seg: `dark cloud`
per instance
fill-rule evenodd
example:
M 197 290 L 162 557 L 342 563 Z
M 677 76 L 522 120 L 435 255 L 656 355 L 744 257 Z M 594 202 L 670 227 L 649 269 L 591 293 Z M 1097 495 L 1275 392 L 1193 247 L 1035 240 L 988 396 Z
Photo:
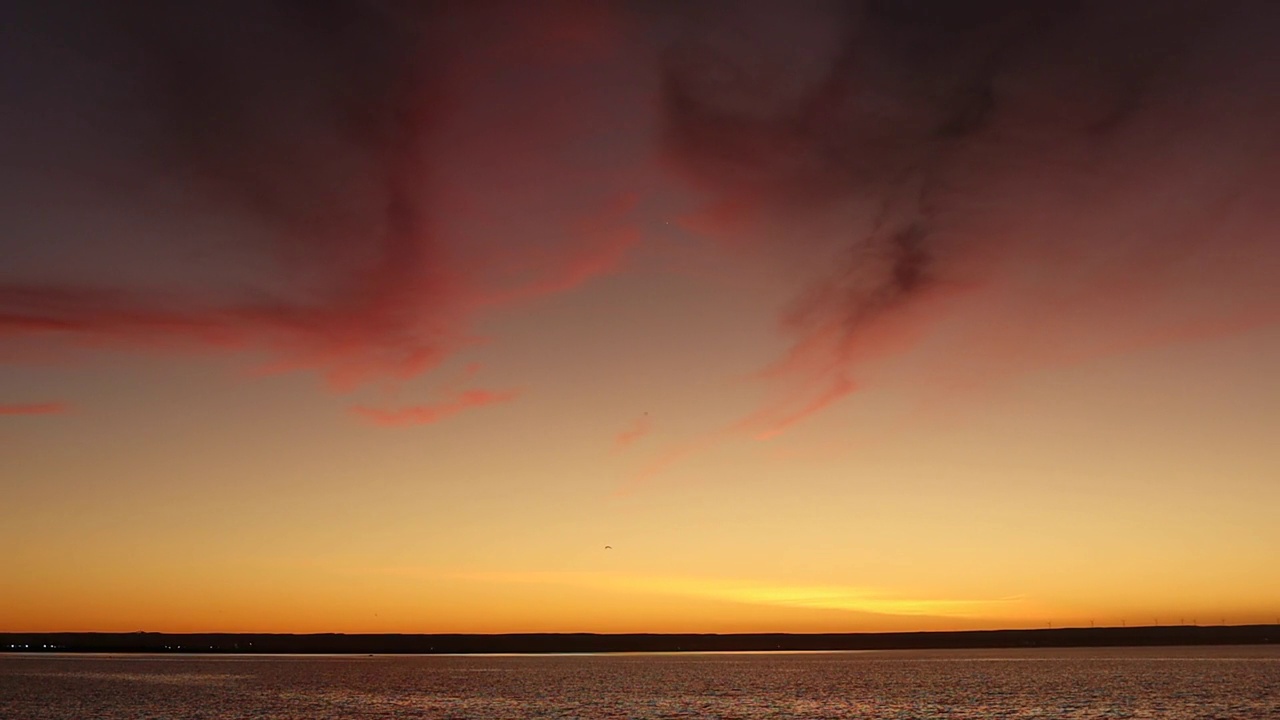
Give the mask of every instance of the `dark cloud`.
M 711 210 L 701 227 L 731 235 L 760 227 L 820 226 L 813 218 L 845 218 L 837 267 L 796 301 L 783 320 L 799 341 L 785 365 L 843 383 L 850 363 L 907 349 L 947 315 L 978 297 L 1003 297 L 1001 332 L 1023 332 L 1027 346 L 1054 344 L 1035 335 L 1073 336 L 1072 356 L 1132 345 L 1133 338 L 1187 336 L 1173 327 L 1239 329 L 1241 317 L 1271 317 L 1280 299 L 1255 268 L 1277 266 L 1278 252 L 1255 238 L 1280 220 L 1259 197 L 1280 200 L 1273 128 L 1280 122 L 1280 103 L 1269 89 L 1280 83 L 1280 56 L 1261 28 L 1280 29 L 1280 12 L 1267 2 L 1184 0 L 1174 2 L 869 0 L 865 2 L 753 3 L 736 12 L 710 4 L 689 16 L 663 65 L 664 147 L 675 168 L 704 193 Z M 826 256 L 833 240 L 798 233 L 777 238 L 775 251 Z M 792 405 L 821 405 L 830 385 L 815 379 L 801 383 L 813 398 Z M 1086 337 L 1060 327 L 1090 316 L 1096 331 Z M 1231 301 L 1187 302 L 1216 290 Z M 1241 193 L 1254 199 L 1226 210 Z M 989 358 L 1007 369 L 1009 358 Z
M 11 163 L 0 181 L 9 189 L 6 212 L 16 220 L 0 243 L 14 261 L 0 273 L 0 334 L 105 339 L 133 347 L 186 343 L 267 353 L 274 369 L 313 369 L 342 389 L 375 377 L 406 377 L 421 373 L 469 342 L 467 320 L 494 296 L 519 299 L 562 290 L 615 267 L 625 249 L 614 226 L 600 243 L 559 227 L 571 249 L 538 248 L 541 266 L 518 277 L 527 287 L 489 287 L 482 276 L 486 259 L 440 228 L 460 215 L 440 197 L 467 146 L 504 145 L 512 166 L 526 161 L 539 129 L 520 128 L 509 109 L 492 128 L 459 137 L 457 116 L 480 103 L 491 117 L 506 75 L 526 73 L 526 94 L 546 94 L 555 68 L 588 62 L 605 36 L 607 14 L 575 11 L 575 3 L 550 3 L 531 11 L 516 3 L 469 4 L 388 0 L 240 0 L 197 4 L 142 0 L 107 2 L 22 3 L 4 31 L 4 87 L 13 91 L 0 122 Z M 523 238 L 512 238 L 492 254 L 521 255 Z M 522 114 L 533 124 L 543 118 L 532 108 Z M 523 132 L 533 139 L 523 145 L 508 139 Z
M 334 381 L 345 382 L 380 364 L 410 373 L 441 352 L 445 340 L 420 327 L 424 308 L 437 313 L 447 291 L 445 259 L 433 250 L 429 161 L 433 119 L 441 111 L 437 78 L 442 46 L 431 30 L 445 15 L 424 11 L 396 15 L 377 3 L 265 1 L 206 4 L 135 2 L 119 4 L 57 3 L 7 31 L 34 49 L 9 80 L 39 86 L 24 103 L 7 111 L 22 122 L 45 112 L 54 115 L 50 129 L 28 132 L 35 166 L 64 155 L 65 167 L 54 167 L 45 193 L 72 196 L 85 175 L 100 180 L 87 191 L 123 205 L 138 206 L 144 218 L 126 228 L 129 233 L 157 234 L 146 213 L 177 212 L 188 217 L 186 233 L 154 241 L 185 249 L 184 272 L 212 257 L 248 258 L 218 279 L 244 287 L 230 303 L 201 287 L 178 287 L 160 294 L 132 284 L 99 286 L 0 284 L 0 310 L 7 330 L 39 329 L 134 338 L 147 335 L 213 337 L 254 345 L 265 337 L 290 349 L 290 363 L 319 365 Z M 53 238 L 74 251 L 100 252 L 108 231 L 86 227 L 76 238 Z M 231 218 L 237 230 L 206 241 L 191 238 L 206 215 Z M 118 264 L 148 264 L 152 258 L 126 242 L 119 249 Z M 9 237 L 6 244 L 40 243 L 41 237 Z M 116 146 L 104 157 L 94 146 Z M 111 188 L 112 180 L 130 183 L 126 188 Z M 60 211 L 77 212 L 71 202 Z
M 644 137 L 647 83 L 656 73 L 662 155 L 708 204 L 700 228 L 734 235 L 768 227 L 771 251 L 819 258 L 826 270 L 783 315 L 796 347 L 777 367 L 810 374 L 775 414 L 787 423 L 852 391 L 856 363 L 902 351 L 967 304 L 991 303 L 984 343 L 1039 357 L 1082 357 L 1159 338 L 1200 337 L 1268 322 L 1274 314 L 1275 222 L 1280 71 L 1280 8 L 1261 0 L 845 1 L 648 3 L 421 3 L 396 0 L 234 0 L 212 3 L 18 2 L 0 32 L 1 195 L 0 335 L 9 343 L 39 335 L 135 348 L 186 346 L 256 353 L 274 369 L 316 371 L 337 387 L 419 374 L 473 343 L 471 320 L 481 309 L 563 291 L 619 267 L 639 239 L 633 220 L 639 172 L 619 149 Z M 633 37 L 663 38 L 662 49 L 629 44 Z

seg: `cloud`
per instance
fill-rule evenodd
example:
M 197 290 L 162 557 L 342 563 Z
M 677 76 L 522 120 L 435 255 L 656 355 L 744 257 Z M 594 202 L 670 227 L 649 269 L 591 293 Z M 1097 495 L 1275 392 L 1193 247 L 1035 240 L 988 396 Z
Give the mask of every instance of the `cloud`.
M 1280 99 L 1257 90 L 1280 82 L 1280 55 L 1269 38 L 1280 26 L 1280 7 L 1260 2 L 1111 3 L 1086 1 L 939 3 L 910 0 L 872 0 L 846 3 L 706 3 L 684 14 L 660 65 L 663 166 L 702 200 L 681 224 L 734 252 L 753 252 L 813 270 L 777 321 L 792 347 L 758 374 L 766 397 L 754 411 L 665 449 L 619 486 L 625 495 L 674 466 L 727 441 L 774 438 L 854 395 L 891 362 L 909 362 L 926 403 L 1035 370 L 1085 363 L 1123 353 L 1244 333 L 1280 323 L 1280 243 L 1280 146 L 1272 130 L 1280 121 Z
M 1280 295 L 1272 279 L 1280 268 L 1280 247 L 1271 239 L 1280 223 L 1280 148 L 1272 130 L 1280 120 L 1280 100 L 1257 89 L 1280 81 L 1280 55 L 1267 37 L 1280 26 L 1280 9 L 1267 3 L 931 2 L 877 0 L 861 3 L 808 3 L 785 12 L 767 3 L 691 13 L 663 60 L 663 146 L 668 168 L 705 198 L 690 227 L 766 253 L 808 258 L 816 277 L 780 317 L 780 328 L 794 338 L 793 350 L 763 374 L 781 396 L 732 427 L 759 437 L 773 436 L 849 395 L 870 366 L 911 353 L 946 327 L 949 355 L 923 361 L 941 375 L 963 372 L 981 380 L 1158 345 L 1244 332 L 1280 321 Z M 817 232 L 778 232 L 778 228 L 817 228 Z
M 156 352 L 235 353 L 269 372 L 313 372 L 338 391 L 419 376 L 485 340 L 474 334 L 481 314 L 570 290 L 622 269 L 641 240 L 639 207 L 648 191 L 650 41 L 665 39 L 657 74 L 661 165 L 700 201 L 684 225 L 741 249 L 800 259 L 814 274 L 777 322 L 794 349 L 761 375 L 770 387 L 760 409 L 726 425 L 735 433 L 766 437 L 791 429 L 867 385 L 874 365 L 911 354 L 947 329 L 949 351 L 932 360 L 936 371 L 990 378 L 1147 347 L 1245 332 L 1280 321 L 1277 248 L 1280 99 L 1258 90 L 1280 81 L 1280 56 L 1271 40 L 1280 9 L 1260 0 L 1113 3 L 1100 0 L 928 2 L 913 0 L 636 6 L 573 2 L 476 4 L 278 0 L 198 4 L 29 1 L 0 32 L 0 67 L 10 109 L 0 120 L 4 268 L 0 269 L 0 338 L 6 358 L 19 343 Z
M 827 387 L 806 398 L 798 408 L 767 408 L 743 421 L 743 428 L 762 425 L 763 429 L 756 431 L 754 437 L 759 440 L 765 440 L 780 435 L 792 426 L 821 411 L 855 391 L 856 383 L 844 376 L 836 376 Z
M 62 402 L 46 402 L 44 403 L 10 404 L 0 404 L 0 416 L 24 416 L 61 414 L 69 411 L 70 407 Z
M 614 444 L 615 450 L 622 450 L 630 446 L 650 433 L 652 429 L 652 424 L 648 414 L 646 412 L 625 429 L 616 435 Z
M 621 268 L 628 252 L 640 243 L 641 234 L 631 218 L 639 202 L 639 196 L 632 191 L 607 200 L 592 214 L 575 221 L 565 234 L 568 241 L 559 247 L 547 248 L 534 248 L 529 252 L 513 252 L 504 247 L 507 268 L 506 287 L 481 296 L 478 303 L 497 306 L 519 304 L 537 298 L 573 290 L 593 278 L 612 274 Z
M 472 389 L 437 404 L 408 406 L 390 409 L 356 406 L 352 408 L 352 412 L 373 424 L 384 427 L 415 426 L 433 424 L 456 415 L 468 409 L 509 402 L 521 395 L 519 390 L 494 391 L 479 389 Z
M 128 151 L 106 157 L 75 153 L 67 162 L 85 175 L 129 180 L 137 191 L 123 196 L 101 187 L 91 189 L 96 195 L 159 214 L 181 214 L 182 234 L 167 239 L 192 254 L 196 264 L 228 262 L 216 284 L 241 284 L 232 295 L 212 287 L 144 289 L 139 281 L 111 283 L 109 266 L 93 282 L 1 283 L 0 298 L 4 332 L 44 331 L 126 346 L 176 345 L 264 349 L 274 355 L 276 368 L 317 370 L 336 386 L 348 387 L 372 373 L 413 374 L 431 365 L 452 346 L 459 319 L 445 258 L 434 245 L 432 212 L 426 192 L 432 117 L 439 113 L 437 62 L 421 50 L 414 24 L 402 25 L 369 5 L 335 3 L 319 8 L 291 2 L 237 3 L 214 10 L 145 2 L 114 9 L 83 8 L 86 36 L 72 35 L 63 16 L 46 13 L 26 28 L 31 35 L 45 22 L 79 40 L 60 64 L 52 58 L 33 76 L 69 98 L 53 111 L 84 113 L 83 123 L 74 126 L 55 117 L 48 132 L 33 134 L 39 152 L 52 153 L 56 144 L 84 145 L 111 141 Z M 154 248 L 121 244 L 117 264 L 154 262 Z M 97 229 L 106 238 L 122 230 L 147 235 L 172 228 L 133 219 L 130 227 Z M 237 235 L 202 238 L 215 213 L 226 215 Z M 186 195 L 176 200 L 149 192 L 156 183 L 172 183 Z M 89 63 L 102 69 L 83 80 L 76 72 Z M 23 109 L 34 113 L 46 99 L 37 95 Z
M 470 329 L 481 311 L 573 289 L 595 276 L 616 271 L 638 238 L 627 217 L 635 203 L 613 176 L 575 159 L 582 127 L 618 104 L 592 93 L 611 82 L 606 69 L 617 39 L 612 10 L 569 3 L 485 5 L 232 0 L 217 7 L 144 1 L 116 7 L 75 1 L 56 9 L 32 1 L 3 32 L 5 86 L 16 89 L 0 128 L 6 158 L 6 235 L 0 242 L 8 260 L 0 276 L 0 338 L 11 344 L 51 337 L 72 346 L 151 352 L 235 352 L 261 361 L 262 372 L 312 372 L 343 393 L 373 381 L 406 379 L 434 369 L 452 355 L 479 342 Z M 590 190 L 530 179 L 562 168 Z M 503 202 L 550 209 L 535 217 L 502 217 Z M 518 258 L 524 275 L 511 278 L 495 271 L 495 257 Z M 565 81 L 587 65 L 596 71 L 575 88 Z M 456 202 L 467 188 L 485 188 L 474 204 Z M 503 78 L 522 72 L 521 98 Z M 467 211 L 482 215 L 488 224 L 468 224 Z M 537 102 L 554 89 L 557 102 Z M 513 116 L 511 102 L 527 108 Z
M 737 424 L 730 426 L 719 428 L 692 436 L 675 443 L 659 452 L 639 467 L 636 471 L 619 481 L 613 492 L 614 497 L 627 497 L 657 481 L 666 472 L 679 464 L 710 450 L 720 444 L 732 439 L 742 432 L 741 424 Z

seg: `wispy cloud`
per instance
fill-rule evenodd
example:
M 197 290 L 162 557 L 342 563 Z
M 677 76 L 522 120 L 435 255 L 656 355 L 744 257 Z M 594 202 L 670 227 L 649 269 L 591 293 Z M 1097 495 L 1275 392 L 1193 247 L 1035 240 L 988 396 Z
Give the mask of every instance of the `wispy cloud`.
M 436 404 L 416 405 L 393 408 L 378 408 L 362 406 L 353 407 L 352 412 L 374 424 L 385 427 L 416 426 L 432 424 L 453 416 L 470 409 L 508 402 L 519 396 L 520 391 L 515 390 L 492 391 L 480 389 L 473 389 L 461 393 L 455 397 Z
M 626 448 L 649 434 L 652 429 L 652 423 L 648 414 L 646 413 L 635 419 L 626 429 L 616 435 L 614 446 L 615 450 L 621 450 Z
M 483 294 L 476 301 L 481 306 L 519 304 L 531 300 L 572 290 L 595 278 L 613 274 L 623 267 L 628 253 L 641 242 L 641 234 L 632 216 L 641 198 L 635 193 L 627 192 L 606 201 L 590 215 L 570 223 L 564 234 L 567 239 L 560 247 L 521 252 L 509 247 L 503 251 L 512 277 L 507 279 L 506 287 Z
M 0 416 L 48 415 L 61 414 L 70 411 L 70 406 L 62 402 L 46 402 L 44 403 L 10 404 L 0 404 Z
M 857 387 L 853 381 L 843 375 L 838 375 L 811 396 L 802 399 L 798 407 L 768 408 L 742 421 L 743 428 L 763 425 L 763 428 L 755 432 L 754 437 L 759 440 L 764 440 L 780 435 L 789 428 L 818 413 L 854 392 Z
M 636 471 L 619 482 L 614 491 L 615 497 L 625 497 L 650 485 L 665 472 L 688 459 L 706 451 L 731 438 L 736 428 L 723 428 L 718 430 L 705 433 L 681 441 L 659 452 Z

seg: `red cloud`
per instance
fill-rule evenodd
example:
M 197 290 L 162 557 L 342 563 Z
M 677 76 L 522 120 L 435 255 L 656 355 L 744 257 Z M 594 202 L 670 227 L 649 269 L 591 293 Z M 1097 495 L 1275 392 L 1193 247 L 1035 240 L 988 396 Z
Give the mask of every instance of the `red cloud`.
M 635 420 L 629 427 L 618 434 L 615 438 L 615 450 L 622 450 L 650 433 L 651 429 L 651 422 L 647 413 Z
M 714 234 L 743 234 L 775 223 L 838 230 L 846 251 L 784 319 L 784 328 L 796 338 L 792 352 L 766 375 L 800 389 L 798 403 L 821 408 L 844 376 L 877 361 L 905 355 L 961 314 L 977 307 L 983 315 L 950 332 L 956 355 L 936 361 L 996 368 L 999 374 L 1087 359 L 1144 346 L 1246 331 L 1280 319 L 1280 295 L 1273 282 L 1280 260 L 1275 241 L 1277 170 L 1273 129 L 1280 116 L 1280 102 L 1249 89 L 1280 70 L 1258 27 L 1276 19 L 1257 5 L 1232 11 L 1172 5 L 1150 14 L 1119 6 L 1079 6 L 1069 24 L 1043 23 L 1043 8 L 1014 4 L 972 13 L 970 26 L 951 28 L 872 9 L 865 17 L 815 11 L 782 17 L 756 11 L 734 19 L 737 39 L 721 38 L 712 19 L 674 49 L 664 75 L 665 145 L 667 163 L 706 194 L 699 226 Z M 832 240 L 787 236 L 779 251 L 829 254 Z M 803 33 L 815 62 L 792 63 L 786 32 Z M 914 49 L 945 39 L 946 50 L 930 56 Z M 1201 33 L 1207 17 L 1218 23 L 1215 40 Z M 901 68 L 902 76 L 877 72 L 884 67 Z M 1135 41 L 1134 26 L 1150 31 Z
M 15 404 L 0 404 L 0 416 L 17 416 L 62 414 L 70 409 L 64 402 L 47 402 L 45 403 Z
M 1267 28 L 1279 17 L 1261 6 L 1167 5 L 1152 13 L 1118 5 L 1073 5 L 1069 22 L 1045 22 L 1048 5 L 1013 3 L 971 12 L 966 25 L 931 22 L 932 12 L 834 13 L 815 8 L 788 14 L 752 10 L 696 20 L 668 54 L 663 77 L 663 161 L 705 201 L 685 225 L 740 249 L 761 246 L 824 263 L 781 325 L 793 341 L 791 351 L 761 374 L 773 396 L 759 411 L 661 456 L 636 477 L 641 481 L 691 453 L 735 436 L 771 437 L 847 396 L 882 364 L 908 357 L 920 386 L 972 387 L 1037 370 L 1149 347 L 1245 332 L 1280 322 L 1280 246 L 1274 241 L 1280 184 L 1274 128 L 1280 120 L 1280 101 L 1251 89 L 1280 75 L 1280 57 L 1269 51 Z M 805 62 L 797 61 L 793 47 L 806 47 Z
M 76 218 L 80 204 L 118 207 L 117 226 L 63 232 L 67 245 L 27 276 L 9 268 L 0 282 L 0 339 L 15 347 L 23 340 L 55 338 L 59 345 L 150 352 L 233 352 L 252 356 L 265 373 L 314 372 L 334 390 L 348 392 L 368 382 L 414 378 L 481 340 L 470 331 L 480 312 L 569 290 L 618 269 L 639 238 L 631 216 L 636 203 L 623 154 L 600 162 L 601 128 L 621 127 L 614 117 L 633 117 L 607 67 L 621 37 L 614 10 L 596 3 L 444 7 L 341 4 L 297 15 L 267 3 L 233 0 L 230 12 L 172 8 L 138 18 L 126 10 L 94 26 L 91 48 L 128 47 L 120 64 L 83 86 L 79 67 L 61 68 L 66 87 L 57 87 L 76 122 L 52 122 L 33 141 L 33 171 L 14 165 L 8 172 L 41 183 L 51 152 L 68 176 L 31 192 L 42 199 L 14 226 L 42 228 L 44 204 Z M 119 236 L 150 238 L 182 259 L 172 272 L 162 251 L 125 242 L 100 265 L 64 274 L 66 258 L 108 246 Z M 125 192 L 84 179 L 120 176 L 139 179 Z M 31 237 L 6 236 L 4 242 L 39 246 L 46 238 L 35 231 Z M 133 192 L 136 187 L 173 187 L 173 196 Z M 78 147 L 117 147 L 120 153 L 75 153 Z
M 410 299 L 393 276 L 379 275 L 369 282 L 386 281 L 383 289 L 315 305 L 265 304 L 200 308 L 191 298 L 120 289 L 111 291 L 61 287 L 0 287 L 0 305 L 11 310 L 0 317 L 0 335 L 61 335 L 85 345 L 156 351 L 195 350 L 227 352 L 263 348 L 275 356 L 264 371 L 315 370 L 335 389 L 347 390 L 374 377 L 408 378 L 435 366 L 450 352 L 469 342 L 458 327 L 465 313 L 458 307 L 450 314 L 447 301 L 425 302 L 431 311 L 417 309 L 423 301 Z
M 855 391 L 857 386 L 853 381 L 842 375 L 838 375 L 829 383 L 819 388 L 817 392 L 810 397 L 804 399 L 799 407 L 770 408 L 744 420 L 744 428 L 752 426 L 764 425 L 764 428 L 756 432 L 754 437 L 759 440 L 763 440 L 778 436 L 794 425 L 821 411 Z
M 696 436 L 672 446 L 649 461 L 637 471 L 616 486 L 613 494 L 618 497 L 628 496 L 639 489 L 652 483 L 657 478 L 674 466 L 692 457 L 707 451 L 728 438 L 728 431 L 722 430 Z
M 594 278 L 616 272 L 624 263 L 627 253 L 641 241 L 641 234 L 633 223 L 632 216 L 639 201 L 638 194 L 626 192 L 604 203 L 601 208 L 591 215 L 572 223 L 563 246 L 523 252 L 508 250 L 506 254 L 515 256 L 515 261 L 508 259 L 508 265 L 516 265 L 514 273 L 519 279 L 508 279 L 507 284 L 513 286 L 478 297 L 477 303 L 481 305 L 509 305 L 572 290 Z
M 351 411 L 376 425 L 386 427 L 412 426 L 432 424 L 460 413 L 468 409 L 512 401 L 521 393 L 517 390 L 491 391 L 480 389 L 472 389 L 464 392 L 454 398 L 438 404 L 410 406 L 392 409 L 373 408 L 362 406 L 354 406 Z

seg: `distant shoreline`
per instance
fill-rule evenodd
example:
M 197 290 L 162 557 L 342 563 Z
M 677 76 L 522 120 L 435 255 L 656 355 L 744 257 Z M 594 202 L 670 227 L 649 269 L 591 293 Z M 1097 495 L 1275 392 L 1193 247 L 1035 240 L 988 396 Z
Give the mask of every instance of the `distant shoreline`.
M 107 633 L 73 632 L 0 633 L 0 653 L 59 652 L 297 654 L 524 654 L 630 652 L 797 651 L 1067 647 L 1171 646 L 1280 644 L 1280 624 L 1223 626 L 1167 626 L 918 632 L 793 634 L 787 633 L 682 634 L 515 633 L 507 634 L 336 634 L 198 633 Z

